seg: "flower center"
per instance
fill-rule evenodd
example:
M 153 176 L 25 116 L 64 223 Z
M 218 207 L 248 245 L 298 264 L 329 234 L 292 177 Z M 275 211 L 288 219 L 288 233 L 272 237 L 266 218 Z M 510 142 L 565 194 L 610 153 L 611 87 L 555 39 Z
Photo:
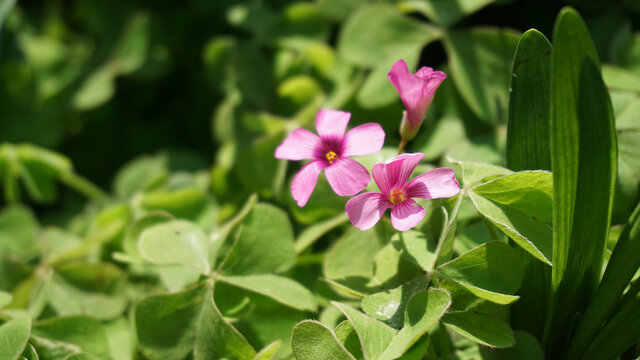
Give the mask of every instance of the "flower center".
M 389 196 L 389 199 L 394 205 L 402 202 L 405 200 L 405 196 L 404 191 L 400 189 L 396 189 L 391 192 Z
M 333 151 L 328 151 L 325 156 L 327 161 L 329 164 L 333 164 L 333 162 L 338 160 L 339 158 L 339 156 Z

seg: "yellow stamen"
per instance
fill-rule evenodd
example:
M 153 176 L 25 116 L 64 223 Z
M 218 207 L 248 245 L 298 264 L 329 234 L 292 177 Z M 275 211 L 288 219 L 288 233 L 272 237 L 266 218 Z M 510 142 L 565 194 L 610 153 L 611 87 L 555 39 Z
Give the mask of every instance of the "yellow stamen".
M 325 156 L 329 164 L 333 164 L 333 162 L 338 160 L 339 158 L 337 154 L 333 151 L 328 151 Z
M 394 205 L 403 202 L 405 199 L 405 195 L 402 189 L 397 189 L 393 191 L 392 191 L 389 196 L 389 199 Z

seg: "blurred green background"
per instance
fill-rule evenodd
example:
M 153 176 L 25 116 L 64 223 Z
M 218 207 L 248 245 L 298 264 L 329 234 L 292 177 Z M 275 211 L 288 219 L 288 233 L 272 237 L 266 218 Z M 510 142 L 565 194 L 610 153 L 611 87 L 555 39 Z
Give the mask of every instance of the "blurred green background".
M 107 191 L 114 187 L 114 175 L 124 164 L 141 155 L 169 154 L 169 170 L 193 170 L 211 167 L 213 195 L 222 203 L 235 204 L 219 216 L 224 218 L 253 191 L 265 198 L 287 202 L 285 169 L 271 155 L 288 130 L 311 125 L 317 108 L 338 108 L 353 112 L 351 126 L 370 121 L 381 123 L 387 132 L 387 146 L 397 145 L 397 130 L 403 105 L 385 76 L 393 62 L 403 57 L 411 67 L 430 66 L 445 70 L 449 76 L 436 97 L 421 134 L 407 150 L 426 152 L 428 161 L 437 161 L 448 154 L 458 158 L 503 164 L 511 62 L 519 34 L 532 26 L 551 38 L 553 22 L 560 8 L 569 2 L 586 18 L 603 62 L 614 66 L 605 69 L 605 79 L 616 93 L 612 93 L 618 116 L 639 99 L 640 83 L 640 2 L 633 0 L 597 1 L 387 0 L 249 1 L 207 0 L 175 1 L 1 0 L 0 13 L 0 142 L 29 142 L 69 156 L 77 172 Z M 617 200 L 626 211 L 637 197 L 638 154 L 622 151 L 625 183 Z M 80 202 L 72 195 L 47 200 L 39 212 L 59 211 Z M 627 123 L 634 132 L 640 121 L 630 110 Z M 635 132 L 629 142 L 638 143 Z M 291 175 L 298 165 L 289 165 Z

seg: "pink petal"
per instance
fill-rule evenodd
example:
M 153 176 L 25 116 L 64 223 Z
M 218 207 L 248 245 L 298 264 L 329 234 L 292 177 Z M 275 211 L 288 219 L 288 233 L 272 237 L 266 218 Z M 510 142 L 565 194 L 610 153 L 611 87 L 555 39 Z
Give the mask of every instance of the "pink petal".
M 416 197 L 429 199 L 451 197 L 456 195 L 460 192 L 460 187 L 455 177 L 453 170 L 449 168 L 438 168 L 420 175 L 411 180 L 407 185 L 406 189 L 408 197 Z
M 325 174 L 330 185 L 336 194 L 343 196 L 349 196 L 354 195 L 361 191 L 367 186 L 370 181 L 370 176 L 366 168 L 356 161 L 347 157 L 343 157 L 326 168 Z
M 352 224 L 363 231 L 371 228 L 380 220 L 387 208 L 391 206 L 391 203 L 382 194 L 370 192 L 357 195 L 351 199 L 346 203 L 345 210 Z
M 316 128 L 317 132 L 324 141 L 330 141 L 341 140 L 345 132 L 348 123 L 350 119 L 350 113 L 342 111 L 326 109 L 322 109 L 317 112 L 316 121 Z
M 376 123 L 368 123 L 356 127 L 350 130 L 345 136 L 343 146 L 343 155 L 348 156 L 354 156 L 372 154 L 380 151 L 384 143 L 385 134 L 381 126 Z
M 313 133 L 303 128 L 299 128 L 290 133 L 281 144 L 276 148 L 275 157 L 279 159 L 296 160 L 310 159 L 313 158 L 317 150 L 322 148 L 322 143 L 319 137 Z
M 419 205 L 411 198 L 393 206 L 391 213 L 392 226 L 399 231 L 406 231 L 414 227 L 420 223 L 425 216 L 425 209 Z
M 291 190 L 293 198 L 296 200 L 297 204 L 301 207 L 305 206 L 315 187 L 319 173 L 326 165 L 323 161 L 315 160 L 304 165 L 299 172 L 295 175 L 291 185 Z
M 372 170 L 373 178 L 383 194 L 387 194 L 394 189 L 403 188 L 411 174 L 421 159 L 424 158 L 424 154 L 420 153 L 405 153 L 391 159 L 384 163 L 379 163 L 374 166 Z

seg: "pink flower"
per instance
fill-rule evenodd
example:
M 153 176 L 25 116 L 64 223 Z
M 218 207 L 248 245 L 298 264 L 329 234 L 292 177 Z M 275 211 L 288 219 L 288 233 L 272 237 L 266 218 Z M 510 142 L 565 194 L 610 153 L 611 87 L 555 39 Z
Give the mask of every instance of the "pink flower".
M 410 139 L 414 137 L 421 123 L 438 87 L 446 77 L 446 74 L 440 71 L 435 71 L 429 67 L 423 67 L 414 74 L 410 73 L 404 60 L 400 59 L 394 64 L 388 74 L 388 78 L 397 90 L 406 109 L 401 130 L 403 138 Z
M 292 132 L 276 150 L 275 157 L 279 159 L 296 160 L 312 159 L 295 176 L 291 185 L 291 192 L 298 205 L 302 207 L 306 204 L 315 187 L 318 175 L 324 168 L 326 177 L 331 187 L 338 195 L 345 196 L 354 195 L 364 189 L 370 181 L 370 176 L 367 170 L 361 164 L 350 158 L 350 156 L 366 155 L 378 152 L 383 146 L 385 134 L 379 124 L 369 123 L 358 126 L 344 134 L 350 118 L 350 113 L 336 110 L 319 110 L 316 117 L 316 129 L 319 136 L 305 129 L 298 129 Z
M 373 178 L 380 189 L 381 193 L 370 192 L 361 194 L 354 197 L 347 202 L 345 209 L 352 224 L 362 230 L 367 230 L 374 226 L 382 216 L 388 207 L 392 207 L 391 218 L 393 227 L 400 231 L 406 231 L 416 226 L 425 217 L 425 209 L 416 203 L 412 198 L 424 198 L 428 199 L 450 197 L 457 195 L 460 191 L 460 187 L 451 168 L 438 168 L 417 176 L 408 182 L 409 177 L 419 162 L 425 155 L 421 153 L 407 153 L 395 157 L 384 163 L 377 163 L 372 170 Z

